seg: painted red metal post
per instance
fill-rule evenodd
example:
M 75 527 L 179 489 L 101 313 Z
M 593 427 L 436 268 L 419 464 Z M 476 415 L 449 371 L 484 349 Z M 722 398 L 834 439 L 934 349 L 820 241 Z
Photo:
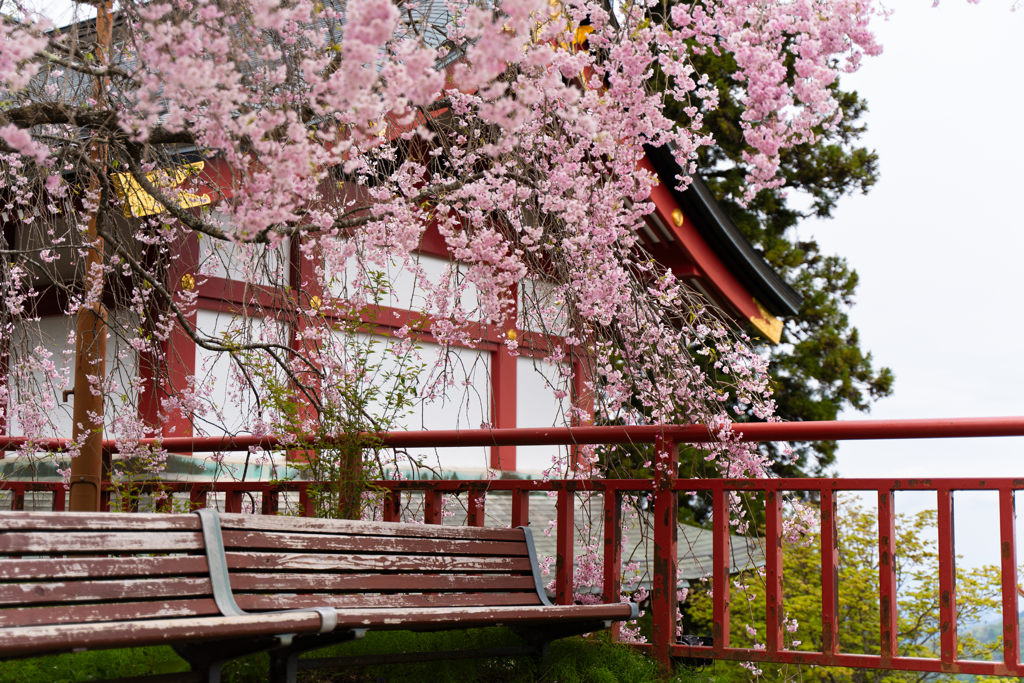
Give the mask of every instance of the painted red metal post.
M 521 487 L 517 487 L 512 490 L 512 502 L 511 525 L 514 528 L 522 526 L 529 526 L 529 499 L 530 491 Z
M 610 488 L 605 491 L 603 499 L 604 515 L 604 542 L 603 587 L 604 599 L 606 603 L 616 603 L 620 601 L 621 589 L 622 529 L 621 517 L 622 503 L 622 492 L 615 488 Z M 611 637 L 613 641 L 617 640 L 620 632 L 620 622 L 613 622 L 611 629 Z
M 781 495 L 776 491 L 766 491 L 766 529 L 765 536 L 766 558 L 766 646 L 769 654 L 775 654 L 781 649 L 785 649 L 784 634 L 783 555 L 783 515 Z
M 878 496 L 879 586 L 880 652 L 883 663 L 890 664 L 893 657 L 898 656 L 898 609 L 895 567 L 895 511 L 894 492 L 890 490 L 879 490 Z
M 729 492 L 722 488 L 716 488 L 713 492 L 712 522 L 713 526 L 713 566 L 712 570 L 713 608 L 713 643 L 714 651 L 719 654 L 730 645 L 730 623 L 731 615 L 730 604 L 731 544 L 729 518 Z
M 468 492 L 467 499 L 467 526 L 480 527 L 485 526 L 485 498 L 486 494 L 484 490 L 473 489 Z
M 1003 627 L 1003 661 L 1009 671 L 1016 673 L 1020 666 L 1018 603 L 1018 591 L 1016 555 L 1015 503 L 1013 490 L 1004 488 L 999 491 L 1000 503 L 1001 574 Z
M 556 582 L 556 603 L 560 605 L 570 605 L 574 603 L 573 586 L 573 576 L 574 572 L 573 551 L 575 526 L 574 519 L 574 510 L 575 492 L 564 487 L 558 490 L 557 497 Z
M 427 524 L 443 524 L 443 497 L 441 492 L 433 488 L 430 488 L 424 491 L 424 522 Z
M 831 662 L 832 658 L 839 653 L 838 608 L 838 532 L 836 491 L 823 487 L 820 498 L 821 526 L 820 532 L 821 542 L 822 600 L 822 646 L 825 662 Z
M 654 510 L 653 522 L 654 554 L 651 607 L 652 611 L 654 655 L 667 670 L 671 671 L 671 658 L 672 648 L 676 643 L 677 603 L 677 541 L 678 493 L 673 489 L 678 472 L 678 448 L 673 440 L 658 438 L 655 443 Z
M 944 670 L 952 668 L 957 658 L 957 633 L 955 571 L 955 554 L 953 492 L 948 488 L 941 488 L 937 491 L 938 519 L 939 587 L 940 637 L 940 657 Z

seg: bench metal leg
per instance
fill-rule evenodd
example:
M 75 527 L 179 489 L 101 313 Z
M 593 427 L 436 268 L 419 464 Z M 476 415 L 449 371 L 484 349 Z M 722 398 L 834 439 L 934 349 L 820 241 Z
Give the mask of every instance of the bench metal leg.
M 593 621 L 585 621 L 571 622 L 564 624 L 555 623 L 514 627 L 510 628 L 514 633 L 525 640 L 539 652 L 542 662 L 547 662 L 551 642 L 558 639 L 595 632 L 610 628 L 612 621 L 608 620 L 597 620 Z
M 289 645 L 294 637 L 290 634 L 278 636 L 262 636 L 245 640 L 219 641 L 180 644 L 172 646 L 175 652 L 189 663 L 193 671 L 202 672 L 205 676 L 205 683 L 221 683 L 221 671 L 223 664 L 232 660 L 258 653 L 275 650 Z
M 300 667 L 299 662 L 299 655 L 306 652 L 362 638 L 366 632 L 365 628 L 332 632 L 325 634 L 295 636 L 289 645 L 269 652 L 270 662 L 269 683 L 296 683 L 297 673 Z

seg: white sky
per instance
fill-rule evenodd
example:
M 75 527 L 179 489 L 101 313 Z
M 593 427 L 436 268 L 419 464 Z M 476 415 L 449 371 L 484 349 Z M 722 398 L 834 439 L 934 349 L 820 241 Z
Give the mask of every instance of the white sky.
M 1024 317 L 1020 308 L 1024 247 L 1024 168 L 1024 83 L 1024 11 L 1010 12 L 1011 0 L 985 0 L 977 7 L 962 0 L 945 0 L 934 10 L 928 0 L 898 0 L 887 5 L 896 12 L 888 21 L 874 24 L 886 51 L 843 80 L 844 87 L 857 89 L 869 102 L 868 133 L 862 141 L 879 152 L 882 179 L 868 195 L 842 199 L 835 221 L 808 221 L 800 227 L 801 237 L 815 236 L 826 252 L 846 256 L 862 277 L 852 320 L 861 333 L 863 347 L 874 352 L 875 364 L 890 366 L 896 374 L 895 395 L 876 404 L 870 415 L 848 412 L 842 419 L 964 417 L 1024 415 Z M 1024 476 L 1024 438 L 842 443 L 839 450 L 838 473 L 846 477 L 903 477 Z M 998 536 L 995 496 L 961 495 L 957 504 L 957 548 L 969 563 L 996 563 Z M 910 495 L 897 499 L 897 508 L 909 512 L 931 502 Z

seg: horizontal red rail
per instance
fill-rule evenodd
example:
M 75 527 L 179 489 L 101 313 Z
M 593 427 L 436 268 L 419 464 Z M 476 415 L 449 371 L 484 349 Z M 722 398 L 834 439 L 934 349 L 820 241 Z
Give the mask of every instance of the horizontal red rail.
M 516 445 L 555 445 L 652 443 L 659 437 L 679 443 L 707 443 L 719 440 L 703 425 L 638 425 L 634 426 L 598 426 L 507 429 L 445 430 L 395 432 L 363 435 L 366 440 L 377 440 L 385 447 L 407 448 L 416 447 L 462 447 Z M 1024 417 L 999 417 L 995 418 L 957 418 L 945 419 L 746 423 L 733 424 L 729 429 L 745 442 L 957 438 L 1024 436 Z M 272 449 L 324 443 L 323 437 L 308 436 L 289 442 L 274 438 L 241 435 L 224 437 L 173 437 L 140 440 L 145 445 L 158 443 L 169 452 L 243 451 L 254 447 Z M 68 439 L 46 439 L 33 442 L 35 449 L 55 451 L 67 450 Z M 25 437 L 0 436 L 0 449 L 17 448 L 26 443 Z M 115 440 L 104 440 L 104 447 L 117 453 Z

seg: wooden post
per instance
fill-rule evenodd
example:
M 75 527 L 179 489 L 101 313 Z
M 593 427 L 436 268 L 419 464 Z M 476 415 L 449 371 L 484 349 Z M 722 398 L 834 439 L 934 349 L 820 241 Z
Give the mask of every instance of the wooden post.
M 91 243 L 87 253 L 83 289 L 99 292 L 99 300 L 78 310 L 76 342 L 76 358 L 74 374 L 73 439 L 82 446 L 79 454 L 72 459 L 70 478 L 70 511 L 99 511 L 101 506 L 103 418 L 104 399 L 102 388 L 106 375 L 105 365 L 107 328 L 106 311 L 102 301 L 103 283 L 103 258 L 104 244 L 97 234 L 101 206 L 90 217 L 87 238 Z M 112 40 L 111 1 L 97 2 L 96 33 L 96 63 L 100 66 L 109 62 Z M 104 160 L 106 155 L 105 147 L 98 143 L 93 145 L 91 153 L 95 160 Z M 106 77 L 97 77 L 95 89 L 97 100 L 102 98 Z M 98 379 L 99 386 L 92 386 L 89 376 Z

